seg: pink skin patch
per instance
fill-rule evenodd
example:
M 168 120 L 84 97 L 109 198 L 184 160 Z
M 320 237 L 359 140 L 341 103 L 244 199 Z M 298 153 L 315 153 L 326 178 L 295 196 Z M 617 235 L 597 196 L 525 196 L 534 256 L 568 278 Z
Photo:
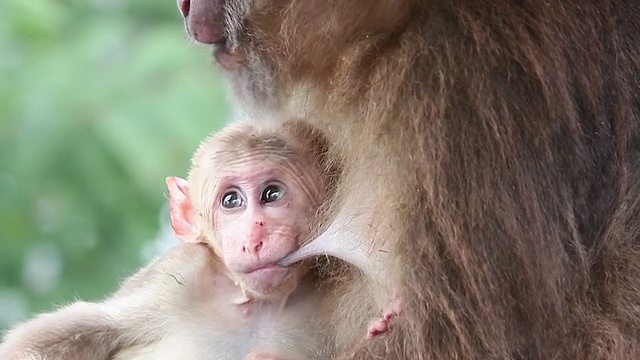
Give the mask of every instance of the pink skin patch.
M 396 316 L 401 313 L 403 307 L 403 303 L 401 299 L 397 296 L 395 291 L 390 302 L 384 310 L 381 318 L 371 321 L 369 324 L 366 338 L 369 339 L 384 333 L 389 330 L 389 325 L 392 319 Z
M 243 360 L 286 360 L 286 359 L 280 356 L 267 353 L 257 352 L 258 351 L 253 351 L 244 358 Z

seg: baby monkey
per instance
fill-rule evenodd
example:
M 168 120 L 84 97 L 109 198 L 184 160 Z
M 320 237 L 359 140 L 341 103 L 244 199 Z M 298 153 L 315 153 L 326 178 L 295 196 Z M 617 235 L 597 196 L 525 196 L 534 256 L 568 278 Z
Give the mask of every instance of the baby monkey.
M 334 187 L 335 172 L 330 171 L 326 158 L 327 142 L 317 131 L 300 121 L 292 121 L 276 128 L 258 127 L 248 122 L 234 123 L 204 141 L 194 155 L 188 180 L 175 177 L 167 178 L 172 229 L 183 243 L 166 253 L 125 281 L 115 294 L 101 302 L 76 302 L 55 312 L 40 315 L 9 332 L 0 347 L 0 360 L 39 359 L 51 360 L 110 359 L 195 359 L 326 359 L 332 356 L 331 340 L 322 300 L 325 292 L 310 263 L 300 262 L 288 267 L 277 266 L 278 260 L 298 249 L 316 225 L 320 206 Z

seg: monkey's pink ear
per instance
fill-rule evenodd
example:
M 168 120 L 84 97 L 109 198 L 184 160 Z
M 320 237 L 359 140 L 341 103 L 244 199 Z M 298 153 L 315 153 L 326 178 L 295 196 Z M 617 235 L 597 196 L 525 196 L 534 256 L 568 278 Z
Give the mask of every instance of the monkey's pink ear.
M 167 177 L 165 181 L 169 192 L 169 206 L 171 225 L 174 232 L 178 239 L 186 243 L 197 243 L 201 241 L 198 237 L 197 226 L 195 219 L 195 211 L 191 200 L 189 197 L 189 185 L 187 181 L 178 177 L 172 176 Z

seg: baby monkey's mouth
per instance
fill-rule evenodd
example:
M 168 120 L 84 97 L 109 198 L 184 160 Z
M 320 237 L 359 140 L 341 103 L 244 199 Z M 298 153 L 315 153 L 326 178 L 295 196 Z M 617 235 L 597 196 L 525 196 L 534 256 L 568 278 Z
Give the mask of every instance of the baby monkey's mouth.
M 262 272 L 277 269 L 282 269 L 282 267 L 278 266 L 274 263 L 266 263 L 268 264 L 264 264 L 256 266 L 252 268 L 247 269 L 242 272 L 245 274 L 250 274 L 258 272 Z
M 278 259 L 265 259 L 265 260 L 253 262 L 252 264 L 246 263 L 241 265 L 231 266 L 231 267 L 235 272 L 244 276 L 253 274 L 264 273 L 272 271 L 287 271 L 291 269 L 288 267 L 282 266 L 278 264 Z
M 256 290 L 260 293 L 266 294 L 271 292 L 275 289 L 279 288 L 291 277 L 294 272 L 292 268 L 281 267 L 274 264 L 273 265 L 256 268 L 249 272 L 242 274 L 245 284 L 251 284 L 250 288 Z
M 292 265 L 295 261 L 294 255 L 295 253 L 295 251 L 287 255 L 281 259 L 275 264 L 278 266 L 287 267 Z

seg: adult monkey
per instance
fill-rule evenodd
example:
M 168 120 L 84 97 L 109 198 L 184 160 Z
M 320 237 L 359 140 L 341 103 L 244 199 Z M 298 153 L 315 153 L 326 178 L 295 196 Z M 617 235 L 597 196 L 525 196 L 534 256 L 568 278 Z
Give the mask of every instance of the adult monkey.
M 640 359 L 640 141 L 638 133 L 640 106 L 640 3 L 621 0 L 442 1 L 414 0 L 375 1 L 339 0 L 179 0 L 189 33 L 199 42 L 216 44 L 215 57 L 227 72 L 238 99 L 250 109 L 301 112 L 317 116 L 318 123 L 336 143 L 350 169 L 341 188 L 345 203 L 376 197 L 374 212 L 377 225 L 367 234 L 375 243 L 385 239 L 394 244 L 392 257 L 398 260 L 389 275 L 398 278 L 405 303 L 403 315 L 389 334 L 377 337 L 355 350 L 354 358 L 426 359 L 430 358 L 591 359 Z M 352 339 L 346 334 L 337 334 L 348 345 Z M 347 311 L 354 298 L 341 304 Z

